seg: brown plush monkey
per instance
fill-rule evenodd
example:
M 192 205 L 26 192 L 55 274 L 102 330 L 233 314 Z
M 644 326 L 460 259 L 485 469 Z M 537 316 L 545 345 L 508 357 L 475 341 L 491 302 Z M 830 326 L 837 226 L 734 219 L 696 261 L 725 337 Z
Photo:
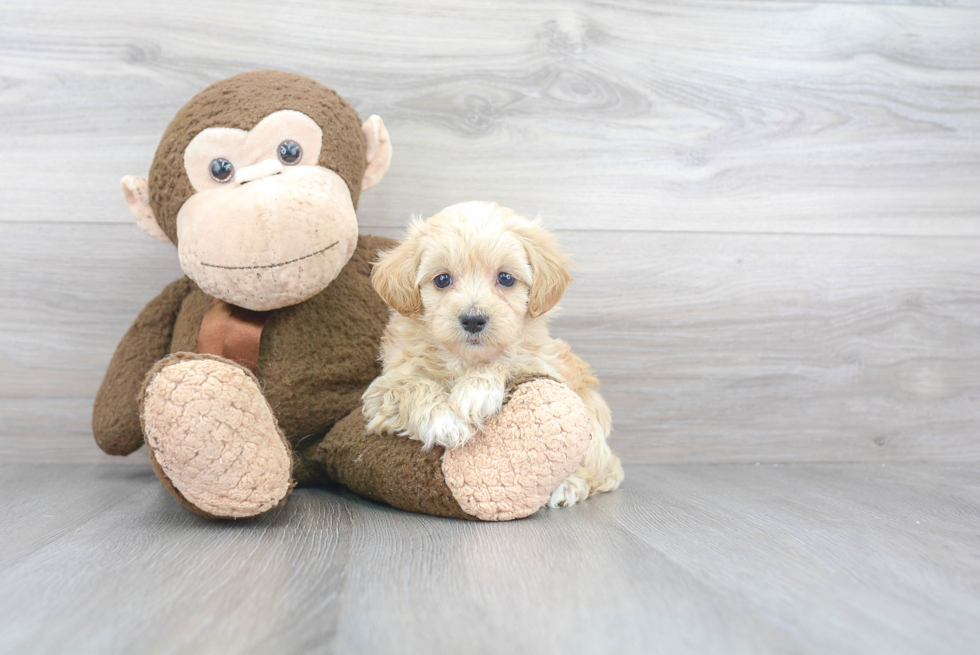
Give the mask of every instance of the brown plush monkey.
M 155 472 L 179 501 L 197 513 L 214 518 L 254 517 L 284 503 L 294 484 L 344 484 L 356 492 L 407 510 L 471 519 L 500 520 L 524 516 L 538 509 L 581 460 L 588 442 L 588 420 L 579 399 L 560 383 L 538 379 L 516 386 L 509 404 L 471 445 L 445 454 L 440 447 L 424 453 L 416 441 L 365 433 L 359 397 L 380 370 L 376 353 L 389 311 L 370 285 L 370 271 L 378 250 L 394 245 L 387 239 L 358 235 L 355 211 L 359 194 L 381 181 L 391 159 L 391 145 L 383 121 L 375 115 L 362 124 L 354 109 L 332 90 L 306 77 L 275 71 L 260 71 L 231 77 L 200 92 L 179 111 L 162 138 L 147 178 L 125 177 L 122 182 L 123 196 L 141 228 L 156 239 L 175 243 L 185 275 L 148 304 L 120 342 L 96 399 L 92 424 L 97 444 L 108 454 L 127 455 L 146 442 Z

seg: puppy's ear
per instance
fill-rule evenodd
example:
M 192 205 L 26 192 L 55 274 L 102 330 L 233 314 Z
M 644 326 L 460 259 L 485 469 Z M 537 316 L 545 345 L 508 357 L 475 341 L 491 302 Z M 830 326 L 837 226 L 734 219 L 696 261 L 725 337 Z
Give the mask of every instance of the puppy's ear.
M 419 235 L 417 226 L 413 225 L 406 239 L 394 249 L 381 254 L 372 271 L 371 280 L 374 287 L 383 300 L 391 307 L 406 317 L 416 317 L 422 314 L 423 308 L 420 291 L 416 278 L 419 264 L 419 255 L 418 251 Z
M 570 259 L 559 251 L 555 237 L 536 222 L 522 220 L 520 224 L 514 227 L 514 231 L 523 242 L 532 271 L 532 284 L 529 292 L 528 313 L 534 319 L 550 310 L 559 302 L 572 279 L 569 271 Z

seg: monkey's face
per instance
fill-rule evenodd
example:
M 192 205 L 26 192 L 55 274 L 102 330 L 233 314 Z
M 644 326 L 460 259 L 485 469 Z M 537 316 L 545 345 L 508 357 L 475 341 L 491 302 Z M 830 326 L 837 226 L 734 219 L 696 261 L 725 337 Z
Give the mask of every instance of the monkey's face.
M 259 311 L 274 309 L 302 302 L 320 292 L 333 280 L 351 257 L 357 242 L 357 219 L 347 184 L 337 173 L 318 164 L 323 135 L 319 124 L 299 111 L 282 110 L 265 117 L 249 131 L 218 126 L 202 130 L 190 143 L 184 153 L 184 169 L 196 193 L 183 204 L 177 215 L 177 238 L 180 261 L 184 272 L 209 294 L 233 304 Z
M 232 304 L 258 311 L 276 309 L 301 302 L 325 289 L 351 258 L 357 242 L 356 205 L 360 192 L 380 182 L 393 156 L 389 137 L 381 117 L 371 116 L 362 124 L 355 110 L 332 90 L 307 77 L 279 71 L 253 71 L 222 80 L 201 91 L 176 113 L 159 144 L 148 178 L 126 175 L 121 183 L 124 198 L 139 226 L 157 241 L 177 243 L 182 270 L 207 293 Z

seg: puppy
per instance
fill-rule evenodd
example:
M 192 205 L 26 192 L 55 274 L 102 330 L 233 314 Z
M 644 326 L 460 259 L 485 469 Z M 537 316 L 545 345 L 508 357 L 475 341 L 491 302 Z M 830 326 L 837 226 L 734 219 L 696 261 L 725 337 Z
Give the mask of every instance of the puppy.
M 552 495 L 549 506 L 571 506 L 592 494 L 616 489 L 624 477 L 620 462 L 607 445 L 612 414 L 598 390 L 598 381 L 588 365 L 572 353 L 565 342 L 549 337 L 546 313 L 557 304 L 571 280 L 568 258 L 559 252 L 554 237 L 543 228 L 494 203 L 470 202 L 449 206 L 426 221 L 414 220 L 403 243 L 381 256 L 372 273 L 373 286 L 394 311 L 382 340 L 383 374 L 372 383 L 363 396 L 363 410 L 369 431 L 380 434 L 396 434 L 419 440 L 427 449 L 437 444 L 451 449 L 462 445 L 503 406 L 509 381 L 529 376 L 548 375 L 564 383 L 581 397 L 591 413 L 592 440 L 583 463 Z

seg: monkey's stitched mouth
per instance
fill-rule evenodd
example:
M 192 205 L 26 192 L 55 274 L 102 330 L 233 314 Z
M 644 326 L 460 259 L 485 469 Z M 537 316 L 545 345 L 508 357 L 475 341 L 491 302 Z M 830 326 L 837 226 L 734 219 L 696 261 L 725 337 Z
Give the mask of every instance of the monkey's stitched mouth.
M 244 270 L 265 269 L 276 268 L 310 258 L 329 250 L 338 245 L 339 241 L 337 241 L 319 250 L 309 254 L 283 262 L 279 263 L 263 265 L 245 266 L 228 266 L 205 263 L 201 263 L 202 266 L 210 267 L 227 270 Z

